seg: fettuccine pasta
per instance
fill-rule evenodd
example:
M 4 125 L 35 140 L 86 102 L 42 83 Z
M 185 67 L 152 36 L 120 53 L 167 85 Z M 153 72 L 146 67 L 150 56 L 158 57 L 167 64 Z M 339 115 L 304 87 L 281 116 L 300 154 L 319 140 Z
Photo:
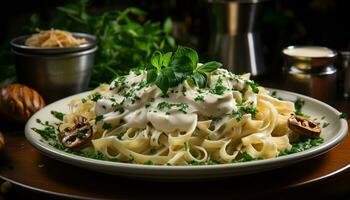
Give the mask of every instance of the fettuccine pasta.
M 253 81 L 249 80 L 249 74 L 241 75 L 235 75 L 224 69 L 218 69 L 208 75 L 208 83 L 206 88 L 198 88 L 186 80 L 171 89 L 165 96 L 155 84 L 147 84 L 147 71 L 131 72 L 127 75 L 118 77 L 109 85 L 102 85 L 94 91 L 86 98 L 73 100 L 70 105 L 71 113 L 65 115 L 63 122 L 58 129 L 62 132 L 73 127 L 77 116 L 84 116 L 93 129 L 93 135 L 91 141 L 82 148 L 102 153 L 107 159 L 140 164 L 147 163 L 161 165 L 187 165 L 195 163 L 228 163 L 240 160 L 244 154 L 249 154 L 252 158 L 263 159 L 278 157 L 279 152 L 292 148 L 289 139 L 291 132 L 288 126 L 287 119 L 294 110 L 294 103 L 287 101 L 283 101 L 273 97 L 263 87 L 255 88 Z

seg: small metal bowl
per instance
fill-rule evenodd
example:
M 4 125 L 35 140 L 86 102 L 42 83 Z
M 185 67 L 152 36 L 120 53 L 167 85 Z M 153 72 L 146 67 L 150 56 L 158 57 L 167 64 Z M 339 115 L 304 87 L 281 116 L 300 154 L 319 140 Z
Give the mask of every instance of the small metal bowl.
M 78 46 L 66 47 L 54 47 L 50 48 L 30 47 L 24 45 L 24 41 L 31 35 L 22 36 L 15 38 L 10 42 L 14 55 L 15 55 L 17 79 L 19 82 L 34 88 L 45 98 L 46 102 L 51 102 L 58 99 L 74 94 L 87 90 L 91 74 L 91 70 L 94 64 L 94 55 L 97 49 L 96 38 L 92 35 L 81 33 L 72 33 L 75 38 L 84 38 L 89 42 Z
M 332 73 L 334 72 L 333 68 L 335 69 L 333 66 L 334 61 L 335 61 L 337 56 L 337 52 L 333 50 L 326 47 L 316 46 L 288 46 L 282 50 L 282 52 L 285 62 L 285 66 L 288 68 L 293 68 L 293 69 L 302 71 L 308 73 Z M 306 54 L 292 55 L 288 53 L 288 51 L 295 50 L 301 48 L 307 48 L 316 50 L 327 51 L 326 55 L 319 55 L 313 56 Z

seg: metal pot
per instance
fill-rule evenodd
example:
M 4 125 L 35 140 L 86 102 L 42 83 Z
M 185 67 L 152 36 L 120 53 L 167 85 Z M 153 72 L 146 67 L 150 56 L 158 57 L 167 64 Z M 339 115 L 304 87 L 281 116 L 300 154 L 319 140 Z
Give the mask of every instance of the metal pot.
M 73 36 L 77 38 L 84 38 L 89 42 L 86 44 L 70 47 L 59 47 L 47 48 L 29 47 L 24 45 L 24 40 L 31 36 L 28 35 L 15 38 L 10 43 L 12 47 L 12 51 L 15 55 L 17 79 L 19 82 L 34 88 L 45 98 L 46 102 L 51 102 L 58 99 L 74 94 L 87 90 L 91 74 L 91 70 L 94 64 L 94 54 L 97 49 L 96 38 L 92 35 L 80 33 L 73 33 Z

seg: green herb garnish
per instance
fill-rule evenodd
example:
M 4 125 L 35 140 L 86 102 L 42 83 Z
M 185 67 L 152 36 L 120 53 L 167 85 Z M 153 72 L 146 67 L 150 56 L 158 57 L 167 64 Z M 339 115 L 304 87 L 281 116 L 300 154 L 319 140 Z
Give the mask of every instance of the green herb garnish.
M 203 95 L 200 95 L 196 96 L 194 100 L 196 101 L 200 101 L 204 102 L 204 96 Z
M 198 67 L 198 61 L 199 61 L 197 52 L 191 48 L 179 46 L 174 53 L 170 52 L 163 54 L 159 51 L 155 51 L 152 55 L 151 60 L 151 68 L 147 72 L 147 83 L 153 83 L 159 87 L 165 95 L 169 89 L 176 86 L 185 80 L 187 80 L 193 84 L 198 86 L 202 88 L 206 86 L 207 82 L 207 77 L 206 73 L 209 73 L 215 70 L 223 64 L 214 61 L 206 63 Z
M 51 113 L 53 116 L 61 121 L 63 121 L 63 118 L 65 114 L 57 111 L 53 111 L 52 109 Z
M 122 140 L 123 136 L 124 136 L 125 132 L 119 132 L 121 133 L 117 133 L 116 137 L 120 140 Z
M 295 114 L 300 116 L 309 117 L 308 115 L 303 114 L 301 110 L 305 103 L 305 101 L 299 98 L 294 102 L 295 112 Z
M 143 164 L 145 165 L 154 165 L 154 163 L 150 160 L 148 160 L 148 161 Z
M 85 133 L 81 131 L 78 131 L 77 134 L 77 138 L 81 139 L 82 138 L 85 136 Z
M 304 151 L 313 147 L 318 146 L 324 142 L 324 140 L 323 138 L 307 139 L 303 138 L 297 141 L 292 143 L 292 148 L 289 150 L 286 149 L 286 150 L 280 152 L 279 155 L 280 156 L 296 153 L 303 151 Z
M 327 122 L 324 122 L 322 126 L 322 128 L 325 128 L 329 126 L 331 124 Z
M 215 87 L 210 89 L 209 92 L 214 94 L 221 95 L 228 89 L 224 86 L 223 85 L 222 79 L 218 79 L 215 85 Z
M 178 110 L 184 112 L 182 113 L 187 113 L 187 109 L 189 108 L 188 104 L 184 103 L 174 103 L 162 102 L 158 104 L 157 107 L 160 110 L 162 110 L 166 108 L 166 109 L 170 109 L 174 107 L 178 108 Z
M 341 112 L 339 115 L 339 119 L 347 119 L 347 117 L 345 113 Z
M 96 102 L 103 97 L 102 96 L 99 92 L 95 92 L 97 93 L 92 94 L 92 101 Z
M 188 141 L 187 141 L 185 142 L 184 143 L 184 150 L 187 151 L 188 151 L 189 147 Z
M 108 130 L 106 129 L 111 129 L 112 127 L 112 125 L 108 123 L 105 122 L 102 127 L 103 129 Z
M 250 103 L 249 105 L 245 107 L 241 107 L 239 108 L 239 112 L 244 113 L 251 114 L 252 118 L 255 118 L 256 115 L 259 111 L 254 107 L 253 103 Z
M 31 129 L 37 133 L 41 135 L 41 137 L 45 139 L 46 140 L 47 140 L 51 139 L 56 140 L 56 136 L 55 129 L 53 126 L 49 125 L 50 126 L 46 126 L 44 129 L 32 128 Z
M 249 85 L 254 93 L 259 93 L 259 88 L 258 90 L 259 85 L 258 84 L 254 82 L 249 80 L 245 80 L 245 83 Z
M 242 113 L 241 113 L 237 111 L 232 111 L 231 113 L 231 117 L 232 116 L 237 120 L 235 121 L 240 122 L 243 118 L 243 117 Z
M 103 119 L 103 115 L 97 115 L 95 119 L 96 122 L 101 121 Z
M 150 154 L 153 155 L 157 153 L 157 149 L 153 148 L 150 149 Z

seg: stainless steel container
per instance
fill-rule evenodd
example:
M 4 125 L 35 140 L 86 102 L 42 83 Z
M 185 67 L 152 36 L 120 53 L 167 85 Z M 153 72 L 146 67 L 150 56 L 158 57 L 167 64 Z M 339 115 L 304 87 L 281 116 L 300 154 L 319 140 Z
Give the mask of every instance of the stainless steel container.
M 259 26 L 261 18 L 262 8 L 262 2 L 267 0 L 208 0 L 210 9 L 211 38 L 210 39 L 209 52 L 210 56 L 221 61 L 231 71 L 238 74 L 250 72 L 253 76 L 265 74 L 266 70 L 263 58 Z
M 58 99 L 77 93 L 87 90 L 91 74 L 91 70 L 94 64 L 94 54 L 97 49 L 96 38 L 91 35 L 80 33 L 73 33 L 73 36 L 79 38 L 85 38 L 89 43 L 72 47 L 40 48 L 36 48 L 25 46 L 23 41 L 30 36 L 23 36 L 16 38 L 11 41 L 12 51 L 15 56 L 17 78 L 19 82 L 34 88 L 42 95 L 47 102 L 51 102 Z
M 334 65 L 335 61 L 337 57 L 337 52 L 331 49 L 325 47 L 313 46 L 290 46 L 282 50 L 282 54 L 284 58 L 285 63 L 284 68 L 286 79 L 285 77 L 286 84 L 290 87 L 286 89 L 296 92 L 308 95 L 323 101 L 326 101 L 335 99 L 337 95 L 337 70 Z
M 350 50 L 342 50 L 340 51 L 341 59 L 341 69 L 342 73 L 341 77 L 341 81 L 343 81 L 343 89 L 344 87 L 343 95 L 346 99 L 350 99 Z

